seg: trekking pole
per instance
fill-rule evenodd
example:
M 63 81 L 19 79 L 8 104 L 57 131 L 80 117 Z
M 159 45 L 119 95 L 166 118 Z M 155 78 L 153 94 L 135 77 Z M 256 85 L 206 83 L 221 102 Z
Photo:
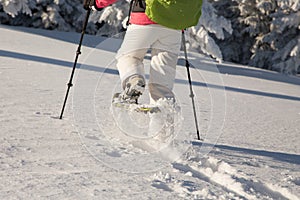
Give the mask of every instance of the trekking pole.
M 186 66 L 188 79 L 190 91 L 190 96 L 192 101 L 193 111 L 194 116 L 195 124 L 197 135 L 198 140 L 201 140 L 200 135 L 200 133 L 198 125 L 198 121 L 196 111 L 194 96 L 194 94 L 192 86 L 192 82 L 190 72 L 190 64 L 188 60 L 187 54 L 186 43 L 184 30 L 182 30 L 182 42 L 184 51 L 185 59 L 185 64 Z
M 67 85 L 68 86 L 65 97 L 63 105 L 59 119 L 62 119 L 64 111 L 68 97 L 70 89 L 73 85 L 72 80 L 73 82 L 73 78 L 75 71 L 76 67 L 79 56 L 81 53 L 81 47 L 83 39 L 86 29 L 88 21 L 91 11 L 91 9 L 87 9 L 87 11 L 85 19 L 82 30 L 80 39 L 78 48 L 76 52 L 76 55 L 71 74 L 70 79 Z

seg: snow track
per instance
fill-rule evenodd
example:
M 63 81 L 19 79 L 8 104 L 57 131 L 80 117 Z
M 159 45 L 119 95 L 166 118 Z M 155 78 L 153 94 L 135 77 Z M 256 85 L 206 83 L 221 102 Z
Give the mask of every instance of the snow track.
M 214 153 L 210 156 L 201 158 L 196 155 L 190 155 L 182 161 L 172 163 L 172 167 L 173 169 L 171 173 L 165 173 L 161 171 L 155 174 L 152 181 L 153 182 L 152 186 L 162 190 L 177 192 L 179 196 L 185 199 L 214 199 L 216 196 L 219 199 L 294 199 L 298 199 L 298 197 L 294 195 L 284 188 L 279 187 L 275 185 L 263 182 L 251 177 L 236 169 L 227 163 L 213 157 Z M 199 151 L 198 146 L 193 146 L 194 149 L 189 152 L 195 152 Z

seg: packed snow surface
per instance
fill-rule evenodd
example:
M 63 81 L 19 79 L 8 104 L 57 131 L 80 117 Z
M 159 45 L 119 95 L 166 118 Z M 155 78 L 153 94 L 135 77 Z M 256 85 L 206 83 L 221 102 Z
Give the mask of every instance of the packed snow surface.
M 114 56 L 121 43 L 119 39 L 108 39 L 86 35 L 76 71 L 66 109 L 62 120 L 58 119 L 61 109 L 79 40 L 80 34 L 14 27 L 0 26 L 1 35 L 0 40 L 0 129 L 0 199 L 188 199 L 299 199 L 300 195 L 300 79 L 271 72 L 229 63 L 217 63 L 201 55 L 189 52 L 189 59 L 192 65 L 191 72 L 200 133 L 202 141 L 197 140 L 189 89 L 183 57 L 180 56 L 174 90 L 180 109 L 174 129 L 176 136 L 169 146 L 157 152 L 150 151 L 142 135 L 149 129 L 149 116 L 141 114 L 124 114 L 114 111 L 110 104 L 113 93 L 121 90 L 118 74 L 114 64 Z M 149 56 L 145 57 L 145 67 L 149 66 Z M 142 100 L 147 102 L 147 95 Z

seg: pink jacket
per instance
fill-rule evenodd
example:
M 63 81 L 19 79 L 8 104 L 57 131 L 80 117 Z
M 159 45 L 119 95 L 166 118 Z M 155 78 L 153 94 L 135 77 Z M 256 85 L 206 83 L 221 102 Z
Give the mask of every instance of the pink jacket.
M 156 23 L 149 19 L 145 13 L 131 13 L 130 18 L 130 23 L 133 24 L 141 25 L 156 24 Z M 115 3 L 118 0 L 95 0 L 96 6 L 99 8 L 103 8 L 110 5 L 111 4 Z

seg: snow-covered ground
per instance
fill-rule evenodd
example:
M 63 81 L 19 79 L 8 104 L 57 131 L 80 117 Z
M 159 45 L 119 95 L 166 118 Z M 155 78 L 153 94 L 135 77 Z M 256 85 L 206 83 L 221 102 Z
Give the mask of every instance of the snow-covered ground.
M 76 77 L 64 115 L 63 121 L 58 119 L 74 59 L 80 34 L 67 33 L 7 26 L 0 26 L 0 123 L 1 127 L 0 146 L 0 199 L 295 199 L 300 198 L 300 79 L 262 70 L 227 63 L 217 64 L 200 55 L 189 53 L 189 59 L 195 68 L 191 69 L 196 100 L 200 131 L 204 141 L 197 141 L 189 96 L 189 89 L 182 58 L 178 61 L 178 72 L 175 85 L 175 90 L 181 109 L 177 132 L 178 145 L 159 154 L 145 151 L 127 139 L 137 135 L 131 135 L 132 124 L 123 125 L 111 110 L 110 102 L 112 94 L 119 89 L 118 74 L 111 61 L 121 41 L 112 39 L 108 40 L 98 37 L 86 35 L 79 62 L 81 69 L 76 70 Z M 120 130 L 120 126 L 127 129 L 125 136 Z

